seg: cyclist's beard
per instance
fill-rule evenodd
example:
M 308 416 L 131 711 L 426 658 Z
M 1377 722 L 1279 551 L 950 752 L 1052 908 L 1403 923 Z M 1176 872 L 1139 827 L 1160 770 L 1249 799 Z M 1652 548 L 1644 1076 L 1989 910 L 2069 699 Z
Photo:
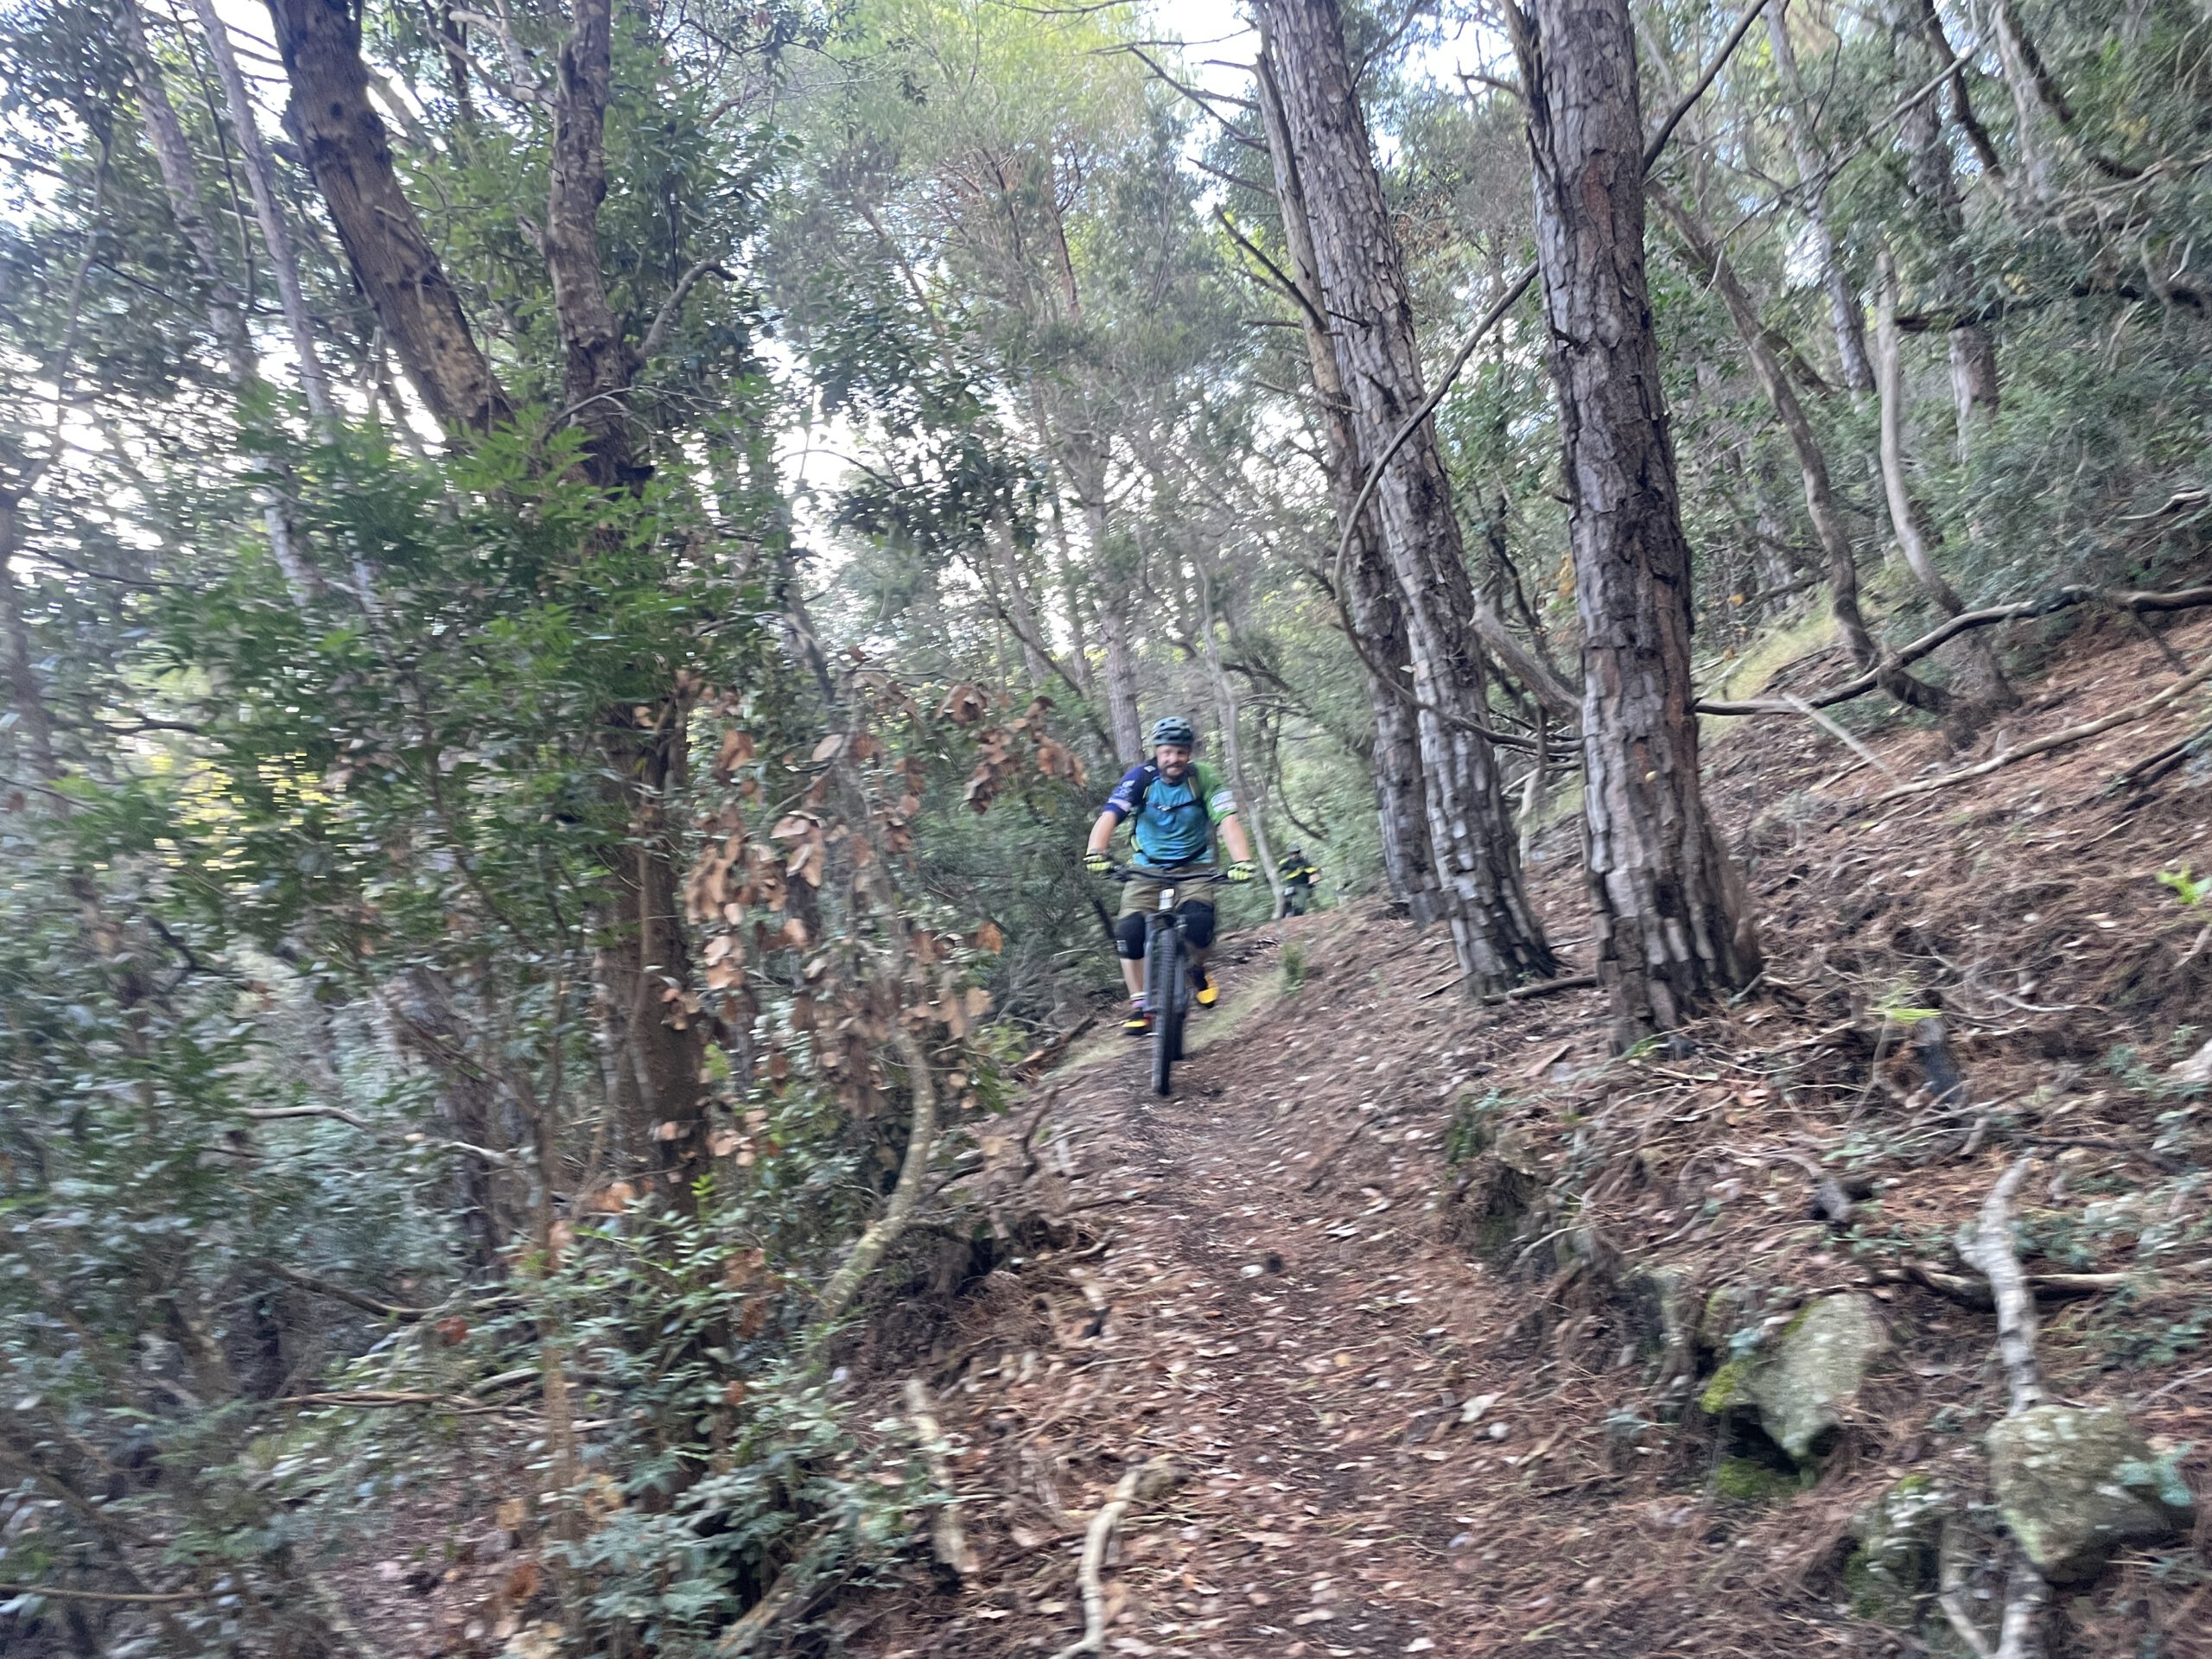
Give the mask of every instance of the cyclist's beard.
M 1170 783 L 1179 783 L 1189 770 L 1190 763 L 1186 760 L 1160 764 L 1159 768 L 1161 777 Z

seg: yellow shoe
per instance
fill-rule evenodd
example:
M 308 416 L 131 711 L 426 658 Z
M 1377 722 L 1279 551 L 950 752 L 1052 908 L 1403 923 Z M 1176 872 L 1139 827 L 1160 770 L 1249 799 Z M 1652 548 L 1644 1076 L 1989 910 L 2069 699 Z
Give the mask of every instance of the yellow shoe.
M 1132 1035 L 1143 1035 L 1150 1033 L 1152 1021 L 1149 1014 L 1141 1007 L 1133 1007 L 1122 1026 L 1124 1032 Z
M 1196 989 L 1195 996 L 1198 1005 L 1203 1007 L 1212 1007 L 1217 1004 L 1219 993 L 1208 976 L 1200 980 Z

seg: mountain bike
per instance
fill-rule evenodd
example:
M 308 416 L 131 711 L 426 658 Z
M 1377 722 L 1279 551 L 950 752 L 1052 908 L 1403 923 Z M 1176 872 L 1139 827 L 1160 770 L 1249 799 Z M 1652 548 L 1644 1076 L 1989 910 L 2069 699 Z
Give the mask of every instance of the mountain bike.
M 1218 871 L 1166 871 L 1132 866 L 1115 869 L 1112 879 L 1120 883 L 1140 878 L 1163 881 L 1157 908 L 1147 919 L 1144 979 L 1146 1007 L 1152 1019 L 1152 1084 L 1154 1094 L 1164 1097 L 1172 1092 L 1172 1065 L 1183 1058 L 1184 1024 L 1195 994 L 1185 966 L 1187 949 L 1175 907 L 1182 887 L 1225 882 L 1228 876 Z

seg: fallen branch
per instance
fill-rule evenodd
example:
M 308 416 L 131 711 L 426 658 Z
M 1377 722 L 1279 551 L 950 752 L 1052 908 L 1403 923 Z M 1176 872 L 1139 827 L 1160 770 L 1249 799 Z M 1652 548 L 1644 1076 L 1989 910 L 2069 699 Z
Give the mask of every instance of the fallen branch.
M 1818 709 L 1852 700 L 1878 688 L 1883 675 L 1926 657 L 1958 635 L 1974 629 L 2049 614 L 2081 604 L 2099 601 L 2137 613 L 2176 611 L 2212 605 L 2212 586 L 2162 592 L 2110 590 L 2069 583 L 2038 598 L 1961 613 L 1918 639 L 1886 654 L 1882 663 L 1850 680 L 1806 698 L 1698 701 L 1696 712 L 1718 715 L 1745 715 L 1803 713 L 1802 703 Z
M 1953 1630 L 1977 1659 L 2031 1659 L 2039 1649 L 2033 1640 L 2034 1624 L 2049 1592 L 2045 1581 L 2024 1556 L 2017 1559 L 2009 1574 L 1999 1638 L 1993 1646 L 1974 1623 L 1966 1605 L 1966 1586 L 1961 1549 L 1955 1543 L 1957 1524 L 1947 1522 L 1939 1560 L 1939 1604 Z
M 2035 1349 L 2038 1328 L 2029 1288 L 2011 1239 L 2011 1205 L 2037 1155 L 2031 1153 L 2016 1160 L 1985 1198 L 1974 1234 L 1961 1244 L 1961 1255 L 1988 1280 L 1998 1316 L 1999 1355 L 2011 1388 L 2012 1402 L 2008 1414 L 2016 1414 L 2039 1403 L 2043 1394 Z
M 1595 974 L 1557 977 L 1483 995 L 1478 1001 L 1484 1005 L 1494 1005 L 1539 997 L 1555 993 L 1594 987 L 1598 982 Z M 1463 982 L 1467 975 L 1461 971 L 1438 986 L 1420 994 L 1418 1000 L 1427 1000 L 1443 995 Z
M 1493 1005 L 1530 999 L 1571 990 L 1595 987 L 1599 982 L 1594 973 L 1560 977 L 1514 988 L 1504 991 L 1484 995 L 1479 999 L 1484 1005 Z
M 2081 741 L 2143 718 L 2173 702 L 2180 696 L 2212 678 L 2212 655 L 2195 670 L 2150 697 L 2094 720 L 2055 732 L 1967 768 L 1894 787 L 1874 799 L 1875 805 L 1904 797 L 1932 791 L 1982 777 L 2034 756 Z
M 868 1274 L 902 1233 L 923 1197 L 923 1187 L 938 1139 L 937 1092 L 928 1058 L 919 1041 L 902 1022 L 894 1022 L 891 1042 L 905 1065 L 913 1106 L 908 1142 L 898 1179 L 881 1215 L 863 1231 L 821 1294 L 818 1324 L 813 1341 L 817 1343 L 845 1313 Z
M 1084 1599 L 1085 1629 L 1083 1637 L 1058 1651 L 1053 1659 L 1071 1659 L 1074 1655 L 1102 1652 L 1106 1623 L 1106 1609 L 1103 1575 L 1107 1551 L 1127 1512 L 1138 1503 L 1157 1497 L 1174 1485 L 1181 1477 L 1173 1464 L 1163 1459 L 1151 1459 L 1126 1473 L 1090 1523 L 1080 1562 L 1078 1578 Z
M 1908 1261 L 1898 1267 L 1877 1269 L 1873 1276 L 1878 1283 L 1912 1283 L 1965 1306 L 1987 1311 L 1996 1305 L 1986 1285 L 1919 1261 Z M 2025 1287 L 2037 1296 L 2050 1300 L 2071 1299 L 2118 1290 L 2140 1282 L 2139 1275 L 2126 1273 L 2056 1273 L 2024 1275 Z
M 1972 1236 L 1961 1243 L 1961 1254 L 1987 1279 L 1997 1316 L 1999 1355 L 2012 1394 L 2007 1416 L 2026 1412 L 2042 1402 L 2044 1395 L 2036 1351 L 2037 1319 L 2031 1290 L 2011 1240 L 2011 1205 L 2036 1156 L 2031 1154 L 2015 1161 L 1985 1198 Z M 2049 1592 L 2045 1580 L 2015 1542 L 1998 1640 L 1993 1647 L 1971 1620 L 1965 1604 L 1964 1577 L 1955 1529 L 1947 1525 L 1940 1553 L 1939 1602 L 1957 1635 L 1981 1659 L 2028 1659 L 2037 1649 L 2034 1627 Z
M 1016 1076 L 1026 1080 L 1033 1079 L 1058 1063 L 1075 1041 L 1096 1026 L 1102 1015 L 1095 1010 L 1060 1035 L 1022 1056 L 1013 1068 Z
M 332 1390 L 274 1397 L 261 1403 L 274 1407 L 326 1407 L 382 1408 L 418 1406 L 434 1407 L 456 1415 L 503 1414 L 521 1409 L 512 1406 L 487 1404 L 465 1397 L 426 1392 L 396 1390 Z
M 926 1385 L 918 1376 L 906 1379 L 904 1390 L 906 1404 L 917 1440 L 936 1485 L 949 1494 L 953 1491 L 952 1475 L 944 1452 L 945 1435 L 935 1413 Z M 931 1524 L 932 1546 L 938 1560 L 957 1573 L 963 1581 L 973 1580 L 980 1572 L 979 1563 L 965 1535 L 957 1496 L 937 1508 Z
M 0 1597 L 24 1597 L 121 1605 L 156 1605 L 208 1599 L 219 1594 L 234 1594 L 234 1591 L 183 1590 L 162 1592 L 108 1592 L 45 1585 L 0 1582 Z
M 723 1631 L 710 1651 L 711 1659 L 738 1659 L 751 1652 L 785 1613 L 798 1596 L 803 1576 L 793 1562 L 780 1570 L 760 1601 Z
M 427 1317 L 432 1310 L 385 1302 L 272 1261 L 257 1260 L 252 1265 L 288 1284 L 314 1294 L 324 1296 L 382 1318 L 411 1323 Z

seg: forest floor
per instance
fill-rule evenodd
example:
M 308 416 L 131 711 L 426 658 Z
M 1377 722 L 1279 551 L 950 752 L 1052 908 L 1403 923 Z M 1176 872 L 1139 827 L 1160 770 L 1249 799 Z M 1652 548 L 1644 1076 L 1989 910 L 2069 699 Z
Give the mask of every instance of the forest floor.
M 1950 1236 L 2023 1151 L 2044 1151 L 2022 1202 L 2031 1266 L 2123 1271 L 2121 1289 L 2044 1306 L 2044 1363 L 2055 1398 L 2124 1405 L 2156 1442 L 2212 1440 L 2212 1304 L 2202 1097 L 2170 1082 L 2212 1004 L 2212 906 L 2188 906 L 2158 872 L 2212 866 L 2212 795 L 2202 776 L 2113 793 L 2111 780 L 2202 717 L 2190 702 L 1967 784 L 1883 804 L 1881 791 L 2137 700 L 2173 676 L 2151 640 L 2077 635 L 1974 752 L 1952 755 L 1934 731 L 1875 721 L 1858 754 L 1810 721 L 1747 722 L 1708 747 L 1713 806 L 1745 858 L 1770 969 L 1752 995 L 1691 1031 L 1677 1052 L 1611 1058 L 1594 990 L 1484 1007 L 1455 991 L 1448 940 L 1358 906 L 1232 934 L 1217 958 L 1225 994 L 1166 1100 L 1149 1094 L 1142 1044 L 1095 1039 L 977 1140 L 990 1162 L 970 1194 L 1012 1236 L 1041 1214 L 1055 1242 L 1009 1255 L 934 1315 L 893 1308 L 852 1358 L 856 1383 L 895 1416 L 909 1376 L 934 1395 L 974 1571 L 940 1571 L 849 1599 L 827 1619 L 849 1651 L 880 1656 L 1057 1654 L 1085 1629 L 1077 1573 L 1088 1521 L 1133 1469 L 1163 1459 L 1174 1483 L 1128 1509 L 1103 1573 L 1109 1654 L 1904 1654 L 1960 1650 L 1926 1598 L 1878 1618 L 1841 1577 L 1853 1511 L 1911 1471 L 1986 1501 L 1979 1435 L 2005 1408 L 1991 1317 L 1964 1297 Z M 1816 1478 L 1743 1479 L 1740 1434 L 1695 1408 L 1730 1325 L 1768 1327 L 1815 1294 L 1853 1287 L 1878 1301 L 1890 1342 Z M 2199 1539 L 2135 1552 L 2056 1605 L 2054 1651 L 2172 1655 L 2212 1651 L 2212 1586 Z M 1571 823 L 1546 837 L 1531 874 L 1570 972 L 1586 964 L 1586 918 Z M 1927 1084 L 1903 1008 L 1940 1006 L 1967 1090 L 1945 1100 Z M 1662 1336 L 1654 1286 L 1676 1287 L 1711 1330 Z M 1808 1207 L 1817 1174 L 1870 1195 L 1842 1225 Z M 2191 661 L 2212 645 L 2212 621 L 2165 634 Z M 2212 1445 L 2181 1462 L 2198 1492 L 2212 1491 Z M 1529 1178 L 1502 1210 L 1498 1147 Z M 1812 686 L 1839 671 L 1817 659 L 1777 677 Z

